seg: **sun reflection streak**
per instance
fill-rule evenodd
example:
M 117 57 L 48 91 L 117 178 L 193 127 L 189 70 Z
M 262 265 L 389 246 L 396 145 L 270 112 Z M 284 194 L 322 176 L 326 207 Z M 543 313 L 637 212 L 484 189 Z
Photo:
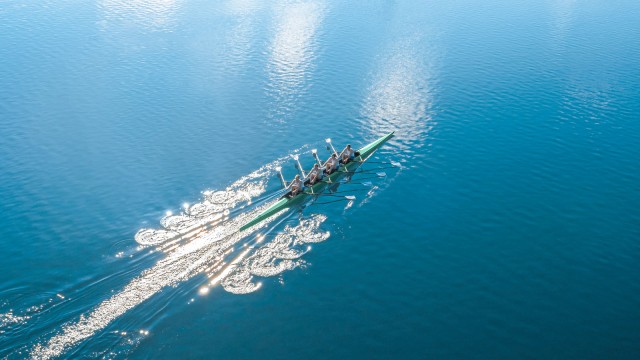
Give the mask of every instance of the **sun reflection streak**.
M 417 49 L 424 48 L 416 44 L 422 40 L 420 37 L 412 37 L 396 42 L 390 50 L 388 57 L 384 58 L 379 68 L 382 69 L 375 76 L 362 110 L 363 126 L 376 137 L 394 130 L 398 136 L 390 143 L 401 146 L 403 150 L 412 151 L 423 145 L 426 135 L 433 126 L 433 115 L 434 87 L 436 80 L 432 54 L 419 54 Z
M 293 228 L 287 227 L 284 235 L 278 235 L 275 240 L 258 248 L 266 238 L 266 232 L 254 233 L 277 219 L 277 215 L 241 232 L 239 228 L 275 202 L 278 197 L 271 196 L 265 197 L 263 203 L 246 211 L 239 211 L 238 216 L 228 217 L 230 208 L 243 209 L 247 202 L 265 192 L 266 183 L 283 159 L 279 159 L 251 174 L 240 179 L 223 191 L 204 191 L 204 202 L 183 206 L 184 214 L 168 215 L 160 221 L 174 238 L 169 238 L 160 230 L 149 231 L 143 230 L 145 242 L 157 244 L 156 248 L 167 254 L 154 265 L 129 282 L 124 288 L 75 321 L 66 323 L 58 332 L 46 341 L 36 344 L 28 354 L 35 359 L 47 359 L 61 355 L 77 344 L 91 337 L 128 311 L 144 302 L 167 287 L 174 287 L 204 272 L 210 280 L 198 289 L 198 295 L 207 295 L 212 287 L 221 284 L 226 291 L 239 294 L 257 291 L 263 284 L 251 282 L 252 276 L 272 276 L 299 266 L 302 262 L 292 262 L 311 249 L 301 251 L 287 248 L 298 243 L 323 241 L 329 234 L 313 233 L 325 217 L 302 221 L 299 226 Z M 213 222 L 209 213 L 213 208 L 219 213 Z M 273 260 L 269 260 L 271 256 L 283 260 L 273 268 Z M 248 264 L 252 264 L 250 272 L 242 272 Z M 240 242 L 251 239 L 242 246 L 238 246 Z M 230 256 L 234 256 L 230 262 L 225 261 Z
M 46 342 L 37 344 L 30 352 L 30 356 L 35 359 L 47 359 L 61 355 L 71 347 L 90 337 L 129 310 L 145 301 L 166 287 L 175 286 L 209 269 L 217 263 L 221 263 L 234 245 L 258 228 L 255 227 L 239 233 L 239 228 L 272 203 L 268 202 L 261 206 L 220 223 L 208 231 L 193 231 L 193 226 L 187 221 L 189 217 L 185 215 L 172 216 L 186 224 L 175 227 L 177 233 L 186 229 L 180 237 L 181 243 L 172 244 L 170 248 L 163 248 L 166 256 L 127 284 L 122 290 L 100 304 L 90 313 L 81 315 L 79 320 L 68 323 L 55 335 Z M 226 200 L 225 204 L 229 207 L 237 206 L 241 202 L 264 193 L 268 175 L 282 160 L 278 160 L 240 179 L 223 192 L 216 192 L 206 197 L 207 201 L 216 200 Z M 164 225 L 172 227 L 175 223 L 170 215 L 163 219 Z M 196 216 L 191 222 L 199 226 L 201 223 Z M 262 223 L 269 223 L 269 218 Z M 162 241 L 164 235 L 159 235 Z M 189 207 L 193 209 L 196 205 Z
M 275 107 L 269 116 L 272 120 L 285 121 L 293 109 L 297 99 L 304 93 L 304 85 L 308 82 L 312 66 L 316 56 L 316 41 L 318 30 L 324 16 L 324 7 L 321 3 L 309 1 L 291 4 L 282 4 L 276 9 L 277 19 L 276 31 L 270 47 L 270 56 L 267 68 L 269 80 L 267 87 L 268 94 L 274 98 Z
M 174 250 L 156 264 L 126 285 L 123 290 L 100 304 L 96 309 L 87 315 L 82 315 L 79 320 L 63 327 L 61 332 L 44 344 L 37 344 L 31 352 L 31 357 L 35 359 L 46 359 L 58 356 L 72 346 L 93 335 L 129 310 L 145 301 L 166 287 L 175 286 L 206 270 L 210 263 L 221 260 L 229 247 L 243 239 L 246 233 L 238 232 L 239 227 L 261 211 L 270 203 L 255 210 L 244 214 L 224 225 L 217 227 L 216 231 L 207 233 Z M 224 271 L 221 276 L 226 276 Z

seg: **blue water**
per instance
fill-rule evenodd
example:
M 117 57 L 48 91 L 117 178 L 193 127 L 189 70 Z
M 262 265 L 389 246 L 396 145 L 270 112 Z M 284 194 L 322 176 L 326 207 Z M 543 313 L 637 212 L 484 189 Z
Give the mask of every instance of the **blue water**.
M 238 0 L 185 2 L 175 0 L 7 1 L 0 8 L 0 358 L 362 358 L 639 359 L 640 353 L 640 2 L 634 1 L 307 1 L 303 2 Z M 289 155 L 298 152 L 306 166 L 312 165 L 310 148 L 327 157 L 323 139 L 330 136 L 337 147 L 351 142 L 356 148 L 393 129 L 397 134 L 335 195 L 291 212 L 246 235 L 220 235 L 277 197 L 279 184 L 273 168 L 281 164 L 288 179 L 296 173 Z M 170 237 L 209 221 L 205 229 L 176 240 Z M 343 195 L 357 196 L 351 203 Z

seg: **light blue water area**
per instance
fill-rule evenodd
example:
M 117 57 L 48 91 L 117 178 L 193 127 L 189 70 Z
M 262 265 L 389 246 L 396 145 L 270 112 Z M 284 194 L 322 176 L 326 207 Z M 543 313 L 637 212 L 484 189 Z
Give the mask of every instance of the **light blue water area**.
M 19 358 L 363 358 L 593 358 L 640 359 L 640 2 L 559 0 L 537 1 L 266 1 L 244 0 L 186 2 L 174 0 L 8 1 L 0 6 L 0 357 Z M 312 166 L 311 148 L 328 157 L 324 139 L 331 136 L 336 147 L 363 145 L 392 130 L 397 135 L 334 194 L 288 212 L 259 229 L 238 233 L 236 229 L 279 196 L 278 164 L 289 180 L 296 172 L 289 154 L 299 153 L 305 166 Z

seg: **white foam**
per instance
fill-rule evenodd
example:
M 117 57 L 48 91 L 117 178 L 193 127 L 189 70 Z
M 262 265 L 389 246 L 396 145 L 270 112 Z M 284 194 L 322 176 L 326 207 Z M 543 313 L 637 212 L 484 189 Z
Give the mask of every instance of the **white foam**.
M 326 220 L 326 216 L 316 214 L 307 219 L 301 221 L 299 225 L 292 227 L 287 225 L 282 233 L 277 234 L 273 240 L 256 249 L 244 260 L 234 267 L 230 273 L 221 283 L 226 291 L 237 294 L 244 294 L 254 292 L 260 288 L 260 283 L 254 283 L 254 276 L 265 277 L 273 277 L 301 266 L 305 262 L 299 258 L 311 250 L 310 246 L 300 246 L 309 243 L 315 243 L 325 241 L 331 233 L 319 231 L 320 225 Z

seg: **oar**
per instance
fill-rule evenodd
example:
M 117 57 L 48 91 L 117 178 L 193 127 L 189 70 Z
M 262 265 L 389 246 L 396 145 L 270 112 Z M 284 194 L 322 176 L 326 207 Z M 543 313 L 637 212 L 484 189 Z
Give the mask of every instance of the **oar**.
M 344 184 L 348 184 L 359 185 L 368 186 L 366 187 L 372 186 L 372 183 L 368 181 L 366 182 L 353 182 L 343 183 Z
M 299 156 L 296 154 L 297 155 L 292 155 L 292 157 L 296 162 L 295 167 L 299 170 L 301 174 L 303 179 L 306 178 L 306 175 L 299 160 Z
M 278 165 L 275 169 L 277 172 L 284 189 L 288 188 L 287 187 L 287 183 L 281 171 L 283 169 L 279 166 Z
M 318 196 L 334 197 L 339 198 L 343 198 L 349 200 L 354 200 L 357 198 L 353 195 L 343 195 L 325 194 L 315 194 Z
M 332 194 L 341 194 L 353 192 L 362 191 L 369 191 L 369 189 L 350 189 L 352 190 L 338 191 L 330 193 Z
M 339 197 L 342 199 L 325 202 L 317 203 L 310 204 L 313 205 L 320 205 L 333 203 L 346 200 L 352 201 L 356 199 L 356 197 L 351 195 L 352 196 L 332 196 L 335 197 Z M 329 194 L 323 195 L 322 193 L 321 196 L 330 196 Z
M 317 162 L 319 166 L 320 167 L 324 166 L 323 165 L 317 153 L 317 149 L 312 149 L 311 151 L 313 156 Z
M 377 169 L 366 170 L 356 171 L 347 172 L 345 173 L 352 174 L 361 174 L 359 173 L 366 174 L 372 174 L 377 170 L 381 170 L 385 168 L 379 168 Z M 376 172 L 375 174 L 379 177 L 385 177 L 387 173 L 383 172 Z
M 326 138 L 328 139 L 325 139 L 326 143 L 330 145 L 328 147 L 327 145 L 327 150 L 331 151 L 332 149 L 334 154 L 335 153 L 337 156 L 338 154 L 334 147 L 333 146 L 330 138 Z
M 396 167 L 390 166 L 386 166 L 384 167 L 380 167 L 374 168 L 363 170 L 361 171 L 365 172 L 372 172 L 380 170 L 393 169 L 397 168 Z
M 319 181 L 329 184 L 334 184 L 334 182 L 330 180 L 330 175 L 324 175 L 323 179 Z M 336 170 L 333 172 L 337 171 L 339 170 Z
M 375 179 L 386 176 L 386 174 L 382 175 L 375 174 L 377 175 L 375 176 L 367 177 L 359 179 L 357 179 L 361 181 L 364 180 Z M 347 183 L 353 183 L 351 182 L 344 182 Z
M 383 161 L 375 161 L 371 160 L 366 162 L 369 164 L 377 164 L 390 165 L 393 167 L 401 167 L 402 165 L 398 162 L 391 161 L 387 162 Z

